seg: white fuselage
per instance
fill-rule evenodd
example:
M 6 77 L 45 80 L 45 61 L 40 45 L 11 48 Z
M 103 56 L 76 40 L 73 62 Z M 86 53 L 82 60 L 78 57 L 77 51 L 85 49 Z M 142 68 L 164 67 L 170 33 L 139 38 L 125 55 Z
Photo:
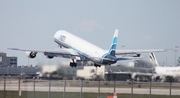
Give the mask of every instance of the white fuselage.
M 79 54 L 84 56 L 93 61 L 97 63 L 101 63 L 103 55 L 104 55 L 108 52 L 104 50 L 91 43 L 84 40 L 83 39 L 76 36 L 66 31 L 62 30 L 59 31 L 57 31 L 54 36 L 54 38 L 55 42 L 59 44 L 60 45 L 64 46 L 64 47 L 72 49 L 79 53 Z
M 155 67 L 155 72 L 159 75 L 166 76 L 179 77 L 180 77 L 180 67 Z

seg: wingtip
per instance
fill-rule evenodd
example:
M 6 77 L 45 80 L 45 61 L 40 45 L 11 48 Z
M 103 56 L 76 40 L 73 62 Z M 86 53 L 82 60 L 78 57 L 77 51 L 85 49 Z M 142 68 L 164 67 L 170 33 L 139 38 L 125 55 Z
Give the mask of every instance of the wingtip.
M 18 50 L 18 48 L 6 48 L 9 50 Z

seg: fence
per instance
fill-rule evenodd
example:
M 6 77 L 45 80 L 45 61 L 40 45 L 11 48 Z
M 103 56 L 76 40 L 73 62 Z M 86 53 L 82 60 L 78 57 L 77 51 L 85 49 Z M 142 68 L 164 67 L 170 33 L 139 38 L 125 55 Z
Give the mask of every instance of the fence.
M 47 80 L 31 79 L 20 78 L 16 78 L 12 79 L 13 78 L 2 77 L 4 78 L 0 78 L 0 98 L 106 98 L 109 96 L 113 96 L 114 93 L 117 93 L 118 98 L 129 98 L 137 98 L 140 96 L 145 96 L 142 98 L 148 98 L 146 97 L 152 98 L 156 98 L 153 96 L 164 96 L 161 98 L 179 98 L 180 96 L 180 84 L 178 83 L 167 82 L 165 83 L 153 82 L 149 82 L 121 81 L 95 81 L 75 80 L 50 80 L 52 79 Z M 113 97 L 108 97 L 111 98 Z

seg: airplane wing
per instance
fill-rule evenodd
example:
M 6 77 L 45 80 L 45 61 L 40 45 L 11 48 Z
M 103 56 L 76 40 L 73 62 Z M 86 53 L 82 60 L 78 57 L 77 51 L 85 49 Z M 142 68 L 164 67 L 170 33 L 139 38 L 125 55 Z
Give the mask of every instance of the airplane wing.
M 153 50 L 116 50 L 116 55 L 121 55 L 134 54 L 148 53 L 155 52 L 161 52 L 172 51 L 176 49 L 155 49 Z
M 31 49 L 33 50 L 29 49 L 25 49 L 13 48 L 7 48 L 10 50 L 23 51 L 28 52 L 32 52 L 36 54 L 37 53 L 44 53 L 44 55 L 51 57 L 60 57 L 58 56 L 67 57 L 78 56 L 79 58 L 79 54 L 76 52 L 70 49 L 61 49 L 47 50 L 35 50 Z

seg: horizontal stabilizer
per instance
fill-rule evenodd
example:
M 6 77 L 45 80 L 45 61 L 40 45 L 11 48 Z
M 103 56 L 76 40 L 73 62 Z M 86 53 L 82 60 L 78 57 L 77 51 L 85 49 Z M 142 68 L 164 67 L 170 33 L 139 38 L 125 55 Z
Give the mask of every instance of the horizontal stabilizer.
M 117 61 L 124 60 L 139 60 L 143 58 L 141 57 L 120 57 L 122 58 L 117 58 Z

